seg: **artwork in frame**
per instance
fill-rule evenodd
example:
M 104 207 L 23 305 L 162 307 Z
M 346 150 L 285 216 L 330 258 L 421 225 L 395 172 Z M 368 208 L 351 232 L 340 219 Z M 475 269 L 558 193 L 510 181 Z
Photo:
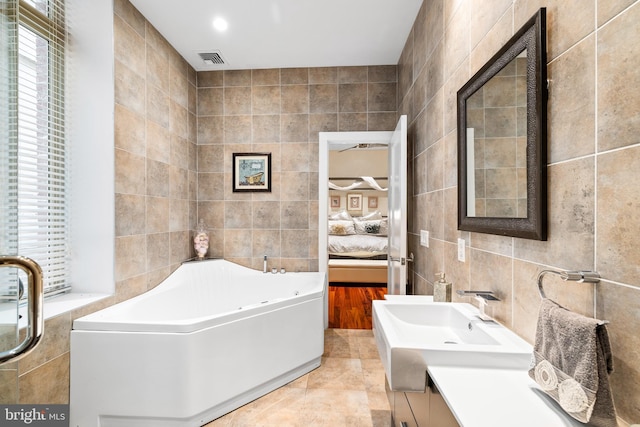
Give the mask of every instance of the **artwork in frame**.
M 353 211 L 361 211 L 362 209 L 362 194 L 358 194 L 352 193 L 347 195 L 347 209 Z
M 340 206 L 340 196 L 330 196 L 330 207 L 333 208 L 339 208 Z
M 373 209 L 377 209 L 378 207 L 378 197 L 376 196 L 372 196 L 368 197 L 368 208 Z
M 271 153 L 233 153 L 233 192 L 271 192 Z

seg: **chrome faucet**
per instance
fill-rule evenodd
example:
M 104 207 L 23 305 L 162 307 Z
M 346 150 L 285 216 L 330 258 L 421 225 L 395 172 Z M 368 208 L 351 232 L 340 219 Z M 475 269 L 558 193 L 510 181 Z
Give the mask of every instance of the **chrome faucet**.
M 478 302 L 479 306 L 479 312 L 478 316 L 481 320 L 486 321 L 491 321 L 493 320 L 490 316 L 485 313 L 485 309 L 489 301 L 500 301 L 500 299 L 496 297 L 492 291 L 483 291 L 471 290 L 467 291 L 463 290 L 458 290 L 457 294 L 462 297 L 467 296 L 473 297 Z

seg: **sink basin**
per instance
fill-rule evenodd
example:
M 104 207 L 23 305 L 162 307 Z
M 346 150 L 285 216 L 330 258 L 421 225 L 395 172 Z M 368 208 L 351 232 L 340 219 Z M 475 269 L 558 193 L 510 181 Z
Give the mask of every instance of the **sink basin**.
M 450 303 L 416 302 L 405 300 L 373 300 L 373 326 L 376 342 L 387 376 L 390 388 L 396 391 L 424 391 L 427 366 L 481 367 L 525 370 L 529 368 L 532 351 L 531 346 L 507 328 L 495 322 L 480 320 L 476 307 L 465 303 Z
M 464 344 L 487 345 L 495 345 L 499 343 L 483 328 L 477 325 L 477 319 L 472 319 L 462 306 L 448 304 L 391 304 L 385 304 L 383 309 L 390 319 L 389 325 L 393 328 L 395 335 L 407 345 L 414 342 L 419 347 L 424 341 L 433 346 L 444 344 Z

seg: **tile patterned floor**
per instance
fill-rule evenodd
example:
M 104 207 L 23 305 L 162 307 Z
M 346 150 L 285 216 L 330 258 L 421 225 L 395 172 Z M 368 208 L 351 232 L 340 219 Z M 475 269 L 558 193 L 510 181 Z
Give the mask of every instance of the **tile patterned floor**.
M 204 426 L 205 427 L 340 427 L 389 427 L 391 423 L 391 415 L 385 391 L 385 375 L 371 330 L 329 329 L 325 333 L 325 350 L 320 367 L 298 379 Z

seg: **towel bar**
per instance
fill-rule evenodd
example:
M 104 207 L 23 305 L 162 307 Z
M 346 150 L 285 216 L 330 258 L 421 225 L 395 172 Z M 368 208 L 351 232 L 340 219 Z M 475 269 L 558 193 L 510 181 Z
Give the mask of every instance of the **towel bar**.
M 537 281 L 539 292 L 541 298 L 547 298 L 544 291 L 542 283 L 543 277 L 546 273 L 550 273 L 555 274 L 560 276 L 562 280 L 567 281 L 575 281 L 579 283 L 598 283 L 601 277 L 599 273 L 594 271 L 566 271 L 546 270 L 542 270 L 538 276 Z M 601 324 L 608 324 L 608 321 L 602 321 Z

